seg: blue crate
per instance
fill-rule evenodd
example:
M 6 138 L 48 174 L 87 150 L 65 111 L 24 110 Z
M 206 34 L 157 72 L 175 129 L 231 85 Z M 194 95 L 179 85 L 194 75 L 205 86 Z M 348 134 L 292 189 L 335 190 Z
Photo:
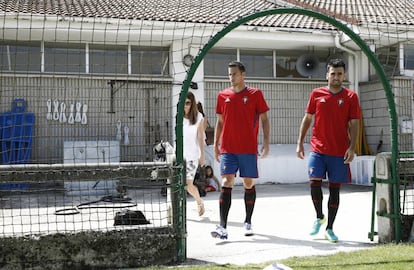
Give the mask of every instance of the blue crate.
M 1 138 L 1 142 L 2 162 L 4 164 L 10 164 L 10 156 L 12 132 L 13 123 L 13 119 L 12 115 L 10 111 L 6 112 L 4 112 L 0 114 L 0 118 L 1 130 L 0 134 Z
M 29 162 L 31 152 L 32 144 L 33 129 L 35 120 L 35 115 L 32 113 L 26 112 L 26 101 L 20 98 L 14 100 L 12 106 L 12 110 L 8 112 L 5 112 L 0 115 L 1 131 L 1 140 L 2 162 L 4 164 L 24 164 Z
M 12 136 L 12 125 L 13 119 L 12 115 L 10 111 L 6 112 L 4 112 L 0 114 L 1 131 L 0 134 L 1 138 L 4 139 L 9 140 Z

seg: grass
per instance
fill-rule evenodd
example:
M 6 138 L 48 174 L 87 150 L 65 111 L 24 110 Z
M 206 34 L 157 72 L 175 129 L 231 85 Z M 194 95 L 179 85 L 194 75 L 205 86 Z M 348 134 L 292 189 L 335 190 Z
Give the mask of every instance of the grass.
M 349 252 L 342 252 L 327 256 L 292 257 L 283 260 L 258 264 L 250 264 L 242 266 L 229 264 L 221 265 L 211 265 L 213 264 L 193 266 L 191 265 L 162 266 L 142 268 L 141 269 L 153 270 L 158 269 L 174 269 L 179 268 L 187 270 L 230 270 L 234 269 L 249 270 L 258 270 L 275 263 L 283 264 L 295 270 L 345 270 L 349 269 L 356 270 L 410 270 L 414 269 L 414 244 L 385 244 L 366 249 Z

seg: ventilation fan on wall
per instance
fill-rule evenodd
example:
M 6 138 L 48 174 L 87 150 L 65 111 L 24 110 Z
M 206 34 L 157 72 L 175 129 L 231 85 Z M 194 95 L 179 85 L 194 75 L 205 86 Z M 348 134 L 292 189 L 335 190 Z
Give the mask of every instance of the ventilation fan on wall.
M 296 69 L 300 75 L 304 76 L 305 77 L 311 77 L 317 72 L 319 64 L 319 62 L 318 58 L 314 55 L 307 54 L 299 57 L 296 62 Z

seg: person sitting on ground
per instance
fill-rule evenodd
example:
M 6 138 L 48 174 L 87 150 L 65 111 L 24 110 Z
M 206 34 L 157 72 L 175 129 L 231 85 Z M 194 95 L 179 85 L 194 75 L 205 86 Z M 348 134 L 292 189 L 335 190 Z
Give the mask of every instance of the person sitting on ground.
M 214 172 L 211 166 L 209 165 L 208 164 L 205 168 L 205 177 L 207 181 L 207 183 L 205 186 L 205 191 L 208 192 L 221 191 L 220 183 L 217 178 L 214 174 Z

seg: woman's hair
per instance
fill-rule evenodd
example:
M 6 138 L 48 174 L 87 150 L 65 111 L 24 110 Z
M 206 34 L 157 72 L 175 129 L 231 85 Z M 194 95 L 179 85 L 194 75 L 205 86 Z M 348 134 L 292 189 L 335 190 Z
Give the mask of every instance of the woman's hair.
M 190 110 L 189 108 L 188 118 L 190 122 L 191 126 L 192 125 L 196 124 L 197 121 L 198 109 L 196 102 L 195 97 L 193 93 L 189 91 L 186 95 L 186 99 L 188 99 L 191 101 Z
M 206 177 L 212 177 L 214 174 L 213 168 L 209 165 L 208 165 L 205 167 Z M 210 169 L 211 170 L 211 174 L 209 175 L 207 175 L 207 169 Z
M 205 115 L 202 104 L 201 102 L 198 102 L 197 105 L 198 110 L 203 116 L 204 118 Z

